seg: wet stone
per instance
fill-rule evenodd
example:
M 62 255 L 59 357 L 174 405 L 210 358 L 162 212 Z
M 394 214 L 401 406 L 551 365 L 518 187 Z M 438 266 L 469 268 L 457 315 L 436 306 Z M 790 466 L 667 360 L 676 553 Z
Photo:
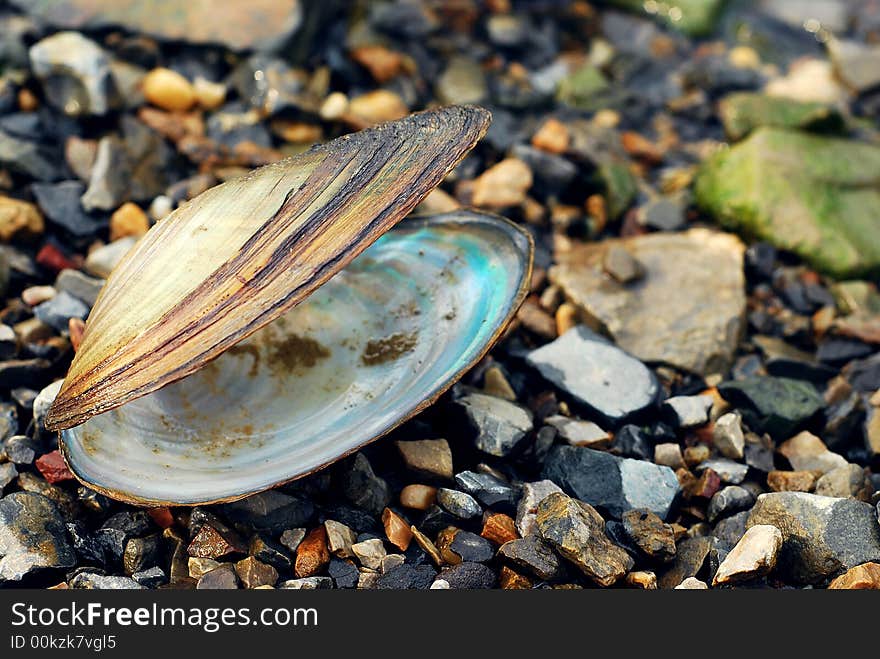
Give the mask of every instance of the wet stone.
M 131 576 L 136 573 L 159 565 L 162 559 L 161 537 L 157 534 L 139 538 L 131 538 L 126 542 L 122 562 L 125 574 Z
M 407 468 L 422 476 L 427 478 L 448 479 L 452 478 L 452 452 L 449 448 L 449 443 L 444 439 L 424 439 L 420 440 L 396 442 L 396 446 Z
M 670 468 L 643 461 L 623 458 L 585 448 L 558 446 L 553 448 L 545 461 L 542 476 L 561 486 L 564 491 L 589 504 L 606 511 L 612 518 L 619 518 L 625 511 L 637 508 L 646 508 L 662 518 L 666 517 L 679 489 L 679 484 L 674 472 Z
M 507 542 L 498 549 L 498 556 L 502 561 L 543 581 L 554 581 L 562 578 L 565 572 L 560 560 L 549 544 L 537 535 L 531 535 Z
M 463 562 L 456 565 L 443 569 L 437 577 L 447 583 L 450 589 L 490 589 L 496 586 L 497 578 L 495 572 L 489 567 L 479 563 Z
M 512 509 L 516 504 L 519 498 L 519 489 L 501 481 L 491 475 L 469 471 L 465 471 L 455 475 L 455 481 L 458 486 L 484 506 L 490 508 Z
M 328 565 L 328 574 L 333 580 L 336 588 L 356 588 L 359 580 L 359 573 L 357 567 L 349 561 L 333 557 Z
M 589 505 L 561 494 L 551 494 L 538 505 L 537 522 L 542 538 L 553 546 L 562 556 L 573 564 L 598 585 L 608 587 L 618 580 L 632 567 L 633 561 L 625 551 L 611 542 L 605 534 L 605 523 L 601 516 Z
M 93 572 L 80 572 L 73 577 L 70 581 L 70 587 L 74 589 L 101 590 L 140 590 L 145 588 L 141 584 L 129 577 L 105 575 Z
M 654 405 L 660 392 L 659 384 L 651 371 L 640 362 L 584 326 L 576 326 L 554 341 L 530 353 L 527 357 L 528 363 L 539 371 L 542 376 L 571 396 L 578 402 L 598 414 L 609 423 L 615 424 Z
M 221 507 L 223 514 L 231 521 L 251 524 L 256 530 L 265 531 L 271 533 L 280 532 L 284 530 L 304 526 L 314 516 L 314 506 L 310 499 L 304 497 L 287 494 L 274 490 L 270 490 L 229 504 L 225 504 Z
M 330 556 L 327 546 L 327 538 L 325 528 L 321 526 L 310 531 L 300 543 L 296 551 L 294 574 L 299 578 L 315 576 L 324 569 L 329 562 Z
M 649 558 L 661 562 L 668 562 L 674 559 L 676 551 L 675 541 L 673 528 L 652 512 L 643 509 L 627 511 L 622 517 L 623 528 L 628 538 Z
M 145 570 L 136 572 L 130 576 L 133 580 L 145 588 L 154 589 L 168 583 L 168 577 L 161 567 L 154 566 Z
M 29 492 L 15 492 L 0 499 L 0 582 L 19 581 L 30 574 L 46 569 L 68 568 L 75 564 L 75 555 L 68 539 L 66 529 L 58 509 L 54 503 L 43 496 Z
M 517 507 L 516 518 L 516 527 L 520 535 L 524 537 L 538 533 L 536 522 L 536 511 L 541 500 L 553 493 L 562 493 L 561 489 L 555 482 L 548 480 L 523 483 L 522 494 Z
M 459 557 L 460 561 L 481 563 L 489 561 L 494 557 L 495 550 L 491 543 L 483 537 L 467 531 L 460 530 L 456 533 L 448 549 Z
M 381 575 L 378 579 L 375 586 L 378 589 L 390 589 L 394 590 L 409 589 L 429 589 L 437 574 L 431 566 L 427 565 L 423 565 L 415 566 L 407 564 L 403 564 Z
M 40 304 L 34 308 L 34 314 L 40 321 L 52 327 L 59 332 L 67 331 L 70 318 L 85 319 L 89 312 L 89 308 L 80 300 L 65 292 L 61 292 L 50 299 Z
M 455 401 L 463 409 L 469 424 L 476 433 L 474 440 L 476 448 L 490 455 L 498 457 L 505 457 L 518 450 L 533 429 L 532 414 L 526 409 L 506 400 L 481 394 L 470 394 Z
M 352 504 L 373 514 L 378 515 L 390 503 L 391 497 L 387 482 L 375 474 L 367 458 L 362 453 L 358 453 L 345 465 L 342 480 L 342 486 L 344 495 Z
M 745 534 L 727 556 L 720 565 L 713 580 L 714 585 L 729 584 L 752 579 L 765 575 L 772 571 L 776 564 L 778 555 L 783 542 L 783 535 L 776 527 L 768 525 L 752 525 Z
M 475 499 L 470 495 L 466 493 L 446 488 L 440 488 L 437 492 L 437 503 L 454 516 L 465 520 L 474 518 L 482 514 L 482 509 Z
M 815 583 L 823 581 L 864 562 L 880 560 L 880 531 L 874 506 L 851 499 L 839 499 L 798 492 L 780 492 L 759 495 L 748 521 L 749 527 L 766 524 L 774 526 L 782 532 L 783 542 L 777 568 L 783 578 L 800 583 Z
M 246 589 L 253 589 L 262 586 L 274 586 L 278 579 L 278 573 L 275 568 L 260 561 L 252 556 L 249 556 L 236 563 L 234 568 L 236 574 Z
M 218 567 L 206 573 L 199 578 L 196 587 L 197 590 L 210 590 L 214 589 L 219 590 L 230 590 L 239 588 L 239 581 L 233 564 L 229 563 L 223 563 Z
M 715 522 L 719 519 L 741 511 L 749 509 L 753 504 L 755 500 L 753 493 L 742 487 L 734 485 L 730 485 L 721 489 L 711 497 L 707 511 L 707 518 L 709 522 Z
M 690 428 L 704 425 L 709 419 L 709 412 L 713 403 L 711 396 L 701 395 L 699 396 L 677 396 L 667 399 L 663 404 L 663 409 L 670 423 L 679 428 Z
M 352 545 L 352 552 L 362 566 L 372 569 L 377 570 L 381 567 L 382 560 L 386 555 L 384 544 L 380 539 L 368 539 Z

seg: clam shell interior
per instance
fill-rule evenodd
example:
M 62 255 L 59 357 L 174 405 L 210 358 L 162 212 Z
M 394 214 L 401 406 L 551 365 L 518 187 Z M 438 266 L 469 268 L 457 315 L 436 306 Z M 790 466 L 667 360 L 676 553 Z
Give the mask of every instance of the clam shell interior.
M 465 212 L 406 222 L 379 239 L 346 268 L 290 312 L 248 337 L 190 376 L 66 430 L 61 435 L 66 458 L 78 478 L 112 497 L 136 503 L 194 504 L 235 499 L 299 477 L 333 461 L 389 431 L 434 400 L 483 355 L 504 329 L 527 292 L 533 247 L 526 232 L 502 218 Z

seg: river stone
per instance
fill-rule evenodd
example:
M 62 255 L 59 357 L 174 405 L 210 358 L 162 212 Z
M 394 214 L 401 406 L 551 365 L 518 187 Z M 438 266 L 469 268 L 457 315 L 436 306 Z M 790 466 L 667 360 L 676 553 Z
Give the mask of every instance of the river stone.
M 70 116 L 92 115 L 104 115 L 111 109 L 116 91 L 110 67 L 110 59 L 99 45 L 77 32 L 68 31 L 54 34 L 36 43 L 29 51 L 31 66 L 35 76 L 40 80 L 49 103 Z
M 522 570 L 543 581 L 553 581 L 561 578 L 565 573 L 565 569 L 551 547 L 537 535 L 531 535 L 509 541 L 499 548 L 497 555 L 502 561 L 518 569 Z
M 70 568 L 75 564 L 75 554 L 69 542 L 64 522 L 58 509 L 52 501 L 42 495 L 22 491 L 10 494 L 0 500 L 0 584 L 7 581 L 20 581 L 26 576 L 42 569 Z
M 102 224 L 83 210 L 80 203 L 80 199 L 86 188 L 77 181 L 65 181 L 57 184 L 40 183 L 33 185 L 31 189 L 42 212 L 52 223 L 63 228 L 75 237 L 87 237 L 96 233 Z
M 460 398 L 456 402 L 463 410 L 471 427 L 477 433 L 474 442 L 477 449 L 492 456 L 505 457 L 516 451 L 523 443 L 533 428 L 532 415 L 530 411 L 516 404 L 497 397 L 474 393 Z
M 64 269 L 59 274 L 54 285 L 57 290 L 61 292 L 65 292 L 82 301 L 90 307 L 94 306 L 94 304 L 100 291 L 103 287 L 105 280 L 91 277 L 77 270 L 69 269 Z
M 20 173 L 41 181 L 52 181 L 57 179 L 61 176 L 60 163 L 60 156 L 54 153 L 44 145 L 16 137 L 0 130 L 0 165 L 14 172 Z
M 704 375 L 724 371 L 732 364 L 738 338 L 744 328 L 745 304 L 743 264 L 744 246 L 735 236 L 700 228 L 679 233 L 661 232 L 620 240 L 607 240 L 579 245 L 569 251 L 557 254 L 557 265 L 549 269 L 551 281 L 563 288 L 568 298 L 580 308 L 590 323 L 606 331 L 622 349 L 645 362 L 658 362 Z M 615 246 L 623 246 L 643 265 L 646 274 L 638 281 L 623 285 L 609 278 L 603 271 L 602 265 L 606 251 Z
M 523 538 L 538 532 L 535 519 L 537 507 L 541 500 L 553 493 L 562 491 L 556 484 L 549 480 L 543 480 L 524 483 L 522 487 L 522 495 L 517 506 L 516 517 L 516 529 Z
M 814 102 L 803 102 L 782 97 L 777 97 L 751 92 L 739 92 L 728 95 L 720 101 L 718 107 L 719 115 L 729 139 L 735 142 L 745 137 L 755 129 L 762 126 L 811 130 L 840 130 L 843 124 L 840 114 L 828 105 Z
M 70 318 L 86 319 L 90 309 L 80 300 L 65 292 L 60 292 L 53 297 L 34 308 L 34 315 L 42 322 L 60 332 L 67 332 Z
M 824 400 L 812 385 L 803 381 L 784 378 L 753 376 L 743 380 L 726 382 L 718 384 L 718 391 L 724 399 L 744 411 L 749 427 L 767 432 L 776 439 L 785 439 L 819 412 L 824 406 Z
M 541 537 L 555 548 L 560 555 L 575 565 L 589 578 L 599 585 L 605 587 L 610 586 L 623 576 L 633 565 L 633 560 L 626 551 L 612 542 L 605 533 L 605 521 L 593 507 L 563 494 L 556 493 L 546 497 L 537 507 L 537 522 Z
M 748 529 L 744 535 L 721 563 L 713 580 L 713 585 L 729 584 L 752 579 L 768 574 L 775 567 L 780 549 L 783 543 L 783 536 L 779 529 L 771 525 L 754 525 Z
M 163 40 L 203 44 L 220 43 L 234 50 L 271 48 L 293 34 L 301 24 L 302 12 L 300 0 L 252 0 L 244 4 L 238 0 L 129 0 L 13 0 L 13 4 L 32 16 L 53 26 L 65 29 L 105 30 L 117 26 L 136 33 L 145 33 Z
M 672 469 L 645 461 L 617 457 L 611 454 L 585 448 L 569 446 L 556 446 L 550 451 L 544 465 L 542 477 L 552 481 L 572 496 L 605 511 L 612 517 L 618 519 L 628 510 L 644 508 L 665 519 L 679 490 L 679 482 Z
M 140 590 L 146 588 L 130 577 L 104 575 L 93 572 L 80 572 L 73 577 L 70 582 L 70 587 L 74 589 L 103 590 Z
M 527 361 L 549 381 L 601 416 L 608 423 L 616 424 L 656 403 L 660 394 L 660 387 L 654 374 L 643 364 L 604 338 L 583 326 L 576 326 L 552 342 L 528 354 Z
M 771 128 L 760 128 L 744 141 L 713 156 L 703 164 L 695 184 L 696 200 L 702 209 L 713 215 L 725 226 L 745 233 L 797 254 L 821 272 L 840 278 L 853 278 L 880 273 L 880 242 L 872 239 L 880 230 L 880 188 L 877 184 L 877 173 L 880 169 L 880 147 L 855 141 Z
M 658 576 L 658 586 L 662 589 L 670 589 L 675 588 L 689 578 L 695 577 L 702 569 L 712 549 L 716 547 L 717 541 L 714 536 L 686 537 L 677 544 L 675 559 L 670 567 Z
M 777 492 L 760 495 L 746 524 L 750 527 L 766 524 L 774 526 L 782 532 L 783 542 L 777 568 L 782 578 L 800 583 L 820 583 L 862 563 L 880 560 L 880 531 L 875 508 L 869 504 L 851 499 L 840 499 L 799 492 Z
M 611 0 L 609 4 L 634 12 L 642 12 L 668 25 L 673 28 L 691 36 L 704 36 L 712 32 L 725 0 L 682 0 L 654 2 L 652 8 L 643 0 Z M 675 12 L 671 11 L 674 7 Z

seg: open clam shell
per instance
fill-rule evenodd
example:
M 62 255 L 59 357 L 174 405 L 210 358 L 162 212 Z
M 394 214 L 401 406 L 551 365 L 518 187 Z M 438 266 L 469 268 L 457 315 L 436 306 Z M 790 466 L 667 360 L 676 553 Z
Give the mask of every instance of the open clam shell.
M 62 447 L 71 469 L 84 482 L 109 496 L 139 504 L 193 504 L 232 500 L 302 476 L 376 439 L 434 401 L 493 345 L 527 294 L 532 264 L 532 240 L 526 232 L 504 218 L 464 211 L 430 218 L 409 220 L 383 236 L 348 266 L 299 305 L 182 380 L 62 431 Z
M 45 422 L 50 431 L 68 428 L 191 374 L 224 351 L 294 307 L 346 265 L 411 210 L 454 167 L 485 133 L 491 116 L 482 108 L 455 106 L 422 113 L 348 135 L 216 187 L 191 200 L 153 227 L 111 274 L 90 315 L 85 336 Z

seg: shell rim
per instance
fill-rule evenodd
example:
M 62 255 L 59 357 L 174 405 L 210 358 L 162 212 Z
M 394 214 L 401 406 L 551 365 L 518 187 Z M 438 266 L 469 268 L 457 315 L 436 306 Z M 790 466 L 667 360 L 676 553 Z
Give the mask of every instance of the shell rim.
M 75 467 L 62 431 L 57 431 L 59 448 L 65 464 L 79 483 L 103 495 L 126 504 L 144 507 L 190 507 L 230 503 L 277 488 L 315 473 L 345 458 L 387 435 L 432 405 L 468 372 L 481 361 L 502 337 L 529 293 L 534 263 L 535 241 L 527 230 L 504 216 L 466 208 L 447 213 L 425 216 L 413 215 L 401 222 L 398 226 L 429 225 L 437 224 L 458 225 L 482 222 L 502 227 L 526 240 L 525 261 L 521 279 L 506 314 L 485 343 L 473 357 L 411 410 L 380 433 L 344 451 L 334 458 L 291 478 L 286 478 L 265 487 L 226 497 L 181 503 L 167 500 L 140 497 L 100 485 L 80 475 Z

